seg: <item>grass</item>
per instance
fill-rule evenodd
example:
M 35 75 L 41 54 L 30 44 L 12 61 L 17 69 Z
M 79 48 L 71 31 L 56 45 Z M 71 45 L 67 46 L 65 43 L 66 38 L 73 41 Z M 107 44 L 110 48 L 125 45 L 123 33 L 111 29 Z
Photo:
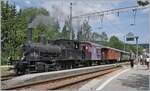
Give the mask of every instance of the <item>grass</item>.
M 3 65 L 5 66 L 0 66 L 1 72 L 1 76 L 8 75 L 12 73 L 14 71 L 10 70 L 12 71 L 8 70 L 13 66 Z

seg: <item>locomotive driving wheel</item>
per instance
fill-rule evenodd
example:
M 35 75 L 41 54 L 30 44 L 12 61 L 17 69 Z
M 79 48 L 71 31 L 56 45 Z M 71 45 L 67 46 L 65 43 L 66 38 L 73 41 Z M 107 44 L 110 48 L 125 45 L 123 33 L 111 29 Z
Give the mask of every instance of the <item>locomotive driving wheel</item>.
M 45 63 L 41 62 L 37 62 L 36 65 L 36 71 L 39 72 L 47 72 L 48 70 L 48 65 Z

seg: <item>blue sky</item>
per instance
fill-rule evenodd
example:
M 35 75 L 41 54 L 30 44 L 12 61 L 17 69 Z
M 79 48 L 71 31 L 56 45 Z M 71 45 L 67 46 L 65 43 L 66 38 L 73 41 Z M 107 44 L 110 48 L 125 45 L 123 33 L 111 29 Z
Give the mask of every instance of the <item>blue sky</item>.
M 124 7 L 133 6 L 137 5 L 136 0 L 9 0 L 11 4 L 15 3 L 17 5 L 17 9 L 31 7 L 42 7 L 48 10 L 52 16 L 54 16 L 59 19 L 62 27 L 63 25 L 63 23 L 68 15 L 69 15 L 69 3 L 72 2 L 73 2 L 73 16 L 84 14 L 86 13 L 97 12 L 105 10 L 120 8 Z M 149 21 L 148 14 L 148 9 L 144 9 L 146 10 L 141 10 L 137 12 L 136 20 L 135 21 L 135 25 L 133 26 L 129 25 L 133 22 L 133 14 L 132 10 L 128 11 L 129 12 L 120 13 L 120 15 L 119 16 L 112 14 L 113 15 L 104 16 L 103 28 L 101 29 L 97 28 L 101 26 L 100 23 L 100 18 L 90 19 L 89 20 L 90 26 L 91 24 L 92 30 L 93 32 L 97 32 L 99 33 L 103 32 L 103 31 L 107 33 L 108 37 L 112 36 L 113 35 L 117 36 L 121 40 L 123 41 L 124 39 L 124 35 L 125 35 L 130 32 L 134 33 L 137 36 L 139 36 L 139 43 L 148 43 L 149 36 L 150 32 L 149 34 L 148 19 Z M 74 23 L 75 28 L 79 24 L 74 21 L 73 25 Z M 81 22 L 85 20 L 86 19 L 80 19 L 79 21 Z M 136 43 L 134 42 L 128 42 L 131 43 Z

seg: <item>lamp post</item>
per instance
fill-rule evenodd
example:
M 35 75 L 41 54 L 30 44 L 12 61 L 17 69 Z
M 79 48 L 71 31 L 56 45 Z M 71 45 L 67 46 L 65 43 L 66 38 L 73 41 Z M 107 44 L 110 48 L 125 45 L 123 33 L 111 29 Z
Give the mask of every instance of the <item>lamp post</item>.
M 136 36 L 135 35 L 136 43 L 136 57 L 138 57 L 138 38 L 140 37 Z
M 126 49 L 126 45 L 125 40 L 126 42 L 126 36 L 124 34 L 124 52 Z

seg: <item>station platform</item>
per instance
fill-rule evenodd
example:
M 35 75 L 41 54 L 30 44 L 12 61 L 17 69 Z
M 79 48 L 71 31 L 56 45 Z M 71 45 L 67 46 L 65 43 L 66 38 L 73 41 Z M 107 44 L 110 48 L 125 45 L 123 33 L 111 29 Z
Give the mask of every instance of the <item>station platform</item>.
M 124 69 L 119 72 L 114 74 L 110 76 L 110 75 L 104 78 L 100 79 L 94 79 L 80 88 L 79 91 L 81 90 L 81 91 L 85 90 L 83 91 L 96 91 L 94 90 L 99 91 L 149 91 L 149 71 L 145 65 L 142 65 L 138 64 L 140 65 L 135 65 L 134 68 L 130 68 L 130 66 L 126 67 L 124 67 Z

